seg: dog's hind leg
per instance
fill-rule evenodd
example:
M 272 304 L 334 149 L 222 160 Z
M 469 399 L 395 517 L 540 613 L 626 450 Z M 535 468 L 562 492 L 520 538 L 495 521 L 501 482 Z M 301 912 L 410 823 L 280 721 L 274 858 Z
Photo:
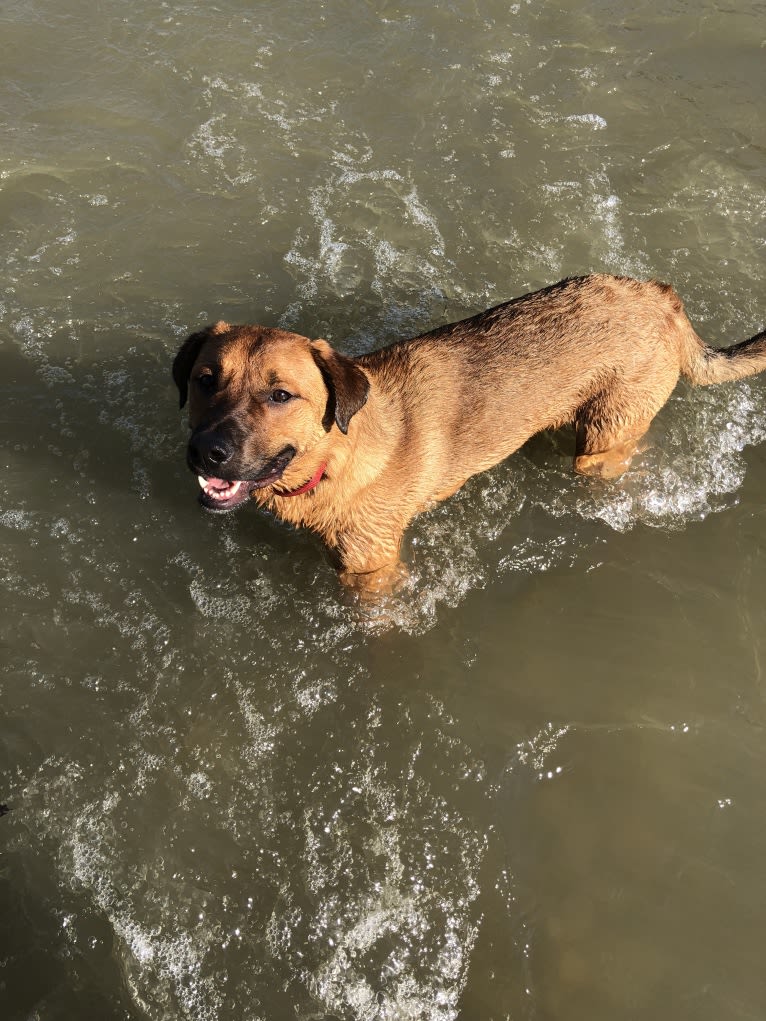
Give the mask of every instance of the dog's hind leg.
M 627 469 L 652 421 L 672 393 L 678 378 L 677 369 L 666 360 L 655 359 L 650 363 L 639 363 L 629 376 L 607 380 L 605 385 L 578 409 L 575 416 L 576 445 L 575 449 L 574 470 L 580 474 L 607 479 L 617 478 Z
M 640 441 L 646 432 L 654 416 L 647 419 L 617 428 L 613 426 L 606 428 L 603 423 L 595 423 L 586 419 L 578 419 L 575 424 L 576 436 L 576 450 L 574 460 L 574 469 L 578 474 L 605 479 L 615 479 L 627 470 L 634 455 L 639 448 Z

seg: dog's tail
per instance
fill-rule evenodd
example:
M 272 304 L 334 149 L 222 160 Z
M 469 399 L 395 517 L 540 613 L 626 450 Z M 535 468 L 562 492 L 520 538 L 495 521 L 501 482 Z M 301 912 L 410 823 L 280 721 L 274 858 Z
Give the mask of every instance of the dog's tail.
M 726 349 L 715 349 L 704 343 L 689 324 L 685 355 L 681 368 L 683 375 L 695 385 L 707 385 L 736 380 L 766 370 L 766 329 L 749 339 Z

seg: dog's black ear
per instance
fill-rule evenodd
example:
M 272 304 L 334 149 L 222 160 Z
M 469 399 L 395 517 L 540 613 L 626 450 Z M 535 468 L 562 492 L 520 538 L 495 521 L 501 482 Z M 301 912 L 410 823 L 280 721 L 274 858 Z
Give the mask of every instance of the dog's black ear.
M 178 388 L 180 397 L 180 408 L 184 407 L 188 394 L 188 382 L 193 365 L 197 358 L 202 345 L 212 334 L 226 332 L 229 328 L 227 323 L 219 322 L 191 335 L 184 341 L 173 362 L 172 371 L 173 378 Z
M 184 342 L 175 357 L 172 368 L 173 379 L 179 391 L 180 402 L 178 407 L 183 408 L 186 402 L 188 394 L 188 382 L 193 365 L 196 360 L 202 345 L 209 335 L 207 327 L 205 330 L 191 334 Z
M 350 420 L 365 404 L 369 393 L 370 385 L 367 375 L 351 358 L 334 351 L 325 340 L 316 340 L 311 343 L 312 355 L 323 377 L 329 393 L 327 409 L 323 423 L 326 430 L 330 429 L 334 420 L 343 434 L 347 434 Z

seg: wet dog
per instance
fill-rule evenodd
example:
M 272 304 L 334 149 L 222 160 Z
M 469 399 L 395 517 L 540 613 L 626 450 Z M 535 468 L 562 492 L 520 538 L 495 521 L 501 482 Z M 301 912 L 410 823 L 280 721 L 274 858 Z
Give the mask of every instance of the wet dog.
M 182 408 L 189 398 L 191 435 L 186 460 L 200 481 L 202 506 L 212 511 L 230 511 L 252 500 L 287 522 L 315 530 L 324 540 L 343 581 L 365 597 L 390 590 L 401 576 L 399 553 L 404 531 L 417 513 L 456 492 L 468 478 L 504 460 L 537 432 L 571 423 L 575 430 L 575 472 L 613 479 L 626 469 L 638 442 L 682 375 L 702 386 L 737 379 L 766 369 L 766 331 L 725 351 L 710 348 L 697 336 L 671 286 L 595 274 L 569 279 L 424 335 L 351 359 L 325 343 L 270 327 L 217 323 L 190 336 L 180 349 L 172 366 Z

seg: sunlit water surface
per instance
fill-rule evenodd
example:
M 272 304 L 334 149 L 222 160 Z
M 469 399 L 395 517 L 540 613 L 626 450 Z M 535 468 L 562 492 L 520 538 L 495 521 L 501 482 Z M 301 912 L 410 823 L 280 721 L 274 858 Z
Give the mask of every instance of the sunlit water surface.
M 357 354 L 575 273 L 602 270 L 672 281 L 702 335 L 720 345 L 763 329 L 766 305 L 763 3 L 609 3 L 243 3 L 8 0 L 0 10 L 5 88 L 0 96 L 2 439 L 2 758 L 0 998 L 5 1019 L 273 1021 L 752 1019 L 766 1016 L 766 843 L 764 659 L 766 568 L 766 381 L 756 379 L 702 392 L 681 385 L 652 428 L 647 449 L 620 483 L 598 485 L 571 476 L 567 433 L 543 436 L 413 525 L 405 546 L 413 580 L 380 620 L 362 620 L 344 605 L 318 542 L 248 510 L 224 519 L 203 515 L 183 456 L 185 433 L 168 370 L 185 333 L 215 318 L 285 325 Z

